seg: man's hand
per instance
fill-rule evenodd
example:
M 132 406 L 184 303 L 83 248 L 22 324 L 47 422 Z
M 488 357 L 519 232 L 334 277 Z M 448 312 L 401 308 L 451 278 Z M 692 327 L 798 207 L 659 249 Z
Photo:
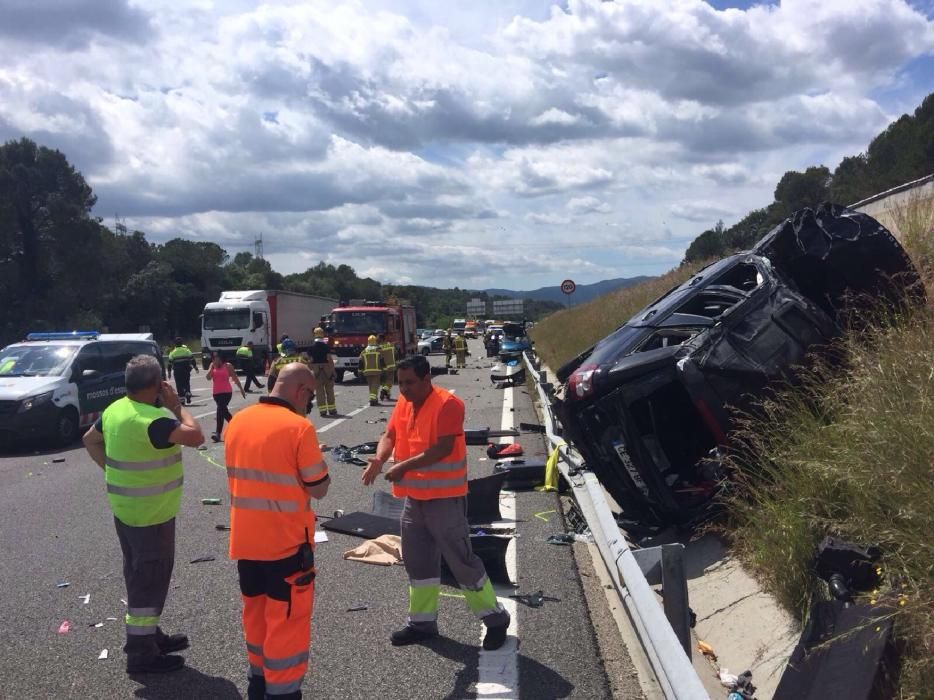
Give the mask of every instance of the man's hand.
M 381 473 L 384 462 L 376 457 L 370 457 L 368 460 L 368 465 L 364 471 L 361 478 L 364 485 L 371 485 L 375 480 L 377 476 Z
M 180 408 L 180 400 L 174 388 L 168 382 L 164 381 L 162 382 L 161 393 L 162 405 L 173 413 L 177 415 Z
M 404 468 L 403 463 L 400 462 L 393 465 L 386 473 L 384 477 L 387 481 L 394 482 L 400 481 L 404 476 L 407 470 Z

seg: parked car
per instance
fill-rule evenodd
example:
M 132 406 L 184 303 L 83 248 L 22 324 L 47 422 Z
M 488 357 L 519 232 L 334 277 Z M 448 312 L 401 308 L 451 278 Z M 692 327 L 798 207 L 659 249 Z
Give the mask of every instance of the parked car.
M 443 343 L 444 335 L 432 335 L 418 342 L 418 354 L 425 355 L 443 353 Z
M 39 436 L 51 438 L 59 444 L 67 445 L 75 441 L 83 428 L 91 425 L 110 403 L 126 394 L 124 382 L 126 364 L 133 357 L 140 354 L 151 355 L 163 364 L 162 354 L 151 333 L 102 334 L 95 331 L 30 332 L 24 341 L 12 344 L 0 350 L 0 435 L 7 437 Z
M 772 381 L 794 379 L 793 367 L 804 363 L 806 354 L 840 333 L 844 319 L 862 307 L 860 299 L 923 300 L 924 294 L 916 271 L 896 239 L 872 217 L 827 203 L 818 208 L 801 210 L 766 235 L 751 251 L 732 255 L 705 268 L 646 307 L 615 331 L 559 369 L 556 376 L 565 386 L 554 406 L 570 438 L 629 519 L 650 525 L 690 521 L 708 504 L 721 476 L 711 453 L 725 443 L 736 409 L 748 409 Z
M 526 350 L 531 349 L 531 342 L 526 333 L 524 324 L 520 323 L 507 322 L 503 324 L 503 336 L 500 344 L 499 353 L 500 357 L 504 359 L 508 359 L 519 355 Z

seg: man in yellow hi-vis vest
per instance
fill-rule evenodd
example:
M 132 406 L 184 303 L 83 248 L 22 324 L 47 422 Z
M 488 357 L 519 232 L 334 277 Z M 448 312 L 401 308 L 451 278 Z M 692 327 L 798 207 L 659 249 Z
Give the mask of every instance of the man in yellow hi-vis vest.
M 384 367 L 384 363 L 377 339 L 375 335 L 368 336 L 368 344 L 361 353 L 359 359 L 360 374 L 362 373 L 368 386 L 369 394 L 369 402 L 371 406 L 377 406 L 380 384 L 381 375 Z
M 162 368 L 154 357 L 140 354 L 129 361 L 125 371 L 126 396 L 112 403 L 82 439 L 92 459 L 105 471 L 106 489 L 123 555 L 123 569 L 127 592 L 126 633 L 127 674 L 175 671 L 184 665 L 184 658 L 169 654 L 189 647 L 186 635 L 166 635 L 158 626 L 169 588 L 174 561 L 175 541 L 175 517 L 180 507 L 183 472 L 180 445 L 196 447 L 205 442 L 202 430 L 192 415 L 182 406 L 175 390 L 161 379 Z

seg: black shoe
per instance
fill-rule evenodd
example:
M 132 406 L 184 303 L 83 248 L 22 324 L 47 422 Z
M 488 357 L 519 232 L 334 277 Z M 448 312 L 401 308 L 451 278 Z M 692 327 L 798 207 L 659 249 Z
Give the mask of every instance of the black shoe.
M 190 645 L 188 637 L 183 634 L 177 634 L 169 635 L 164 633 L 160 633 L 157 638 L 157 643 L 159 650 L 162 654 L 169 654 L 173 652 L 181 651 L 187 649 Z
M 503 646 L 507 638 L 507 634 L 509 623 L 509 619 L 507 622 L 501 625 L 488 627 L 482 643 L 483 649 L 489 651 L 498 649 Z
M 129 654 L 127 658 L 127 663 L 126 670 L 128 674 L 163 673 L 179 670 L 184 666 L 185 660 L 183 657 L 174 655 L 149 655 Z
M 212 442 L 219 443 L 221 440 L 220 436 L 219 436 L 215 433 L 211 435 Z
M 339 414 L 337 410 L 331 410 L 333 411 L 329 411 L 328 415 L 332 417 L 337 417 Z
M 373 399 L 375 400 L 370 400 L 369 406 L 377 406 L 379 405 L 378 400 Z
M 391 635 L 390 639 L 393 646 L 403 646 L 422 642 L 435 637 L 438 635 L 437 631 L 425 630 L 408 625 L 400 630 L 394 631 Z

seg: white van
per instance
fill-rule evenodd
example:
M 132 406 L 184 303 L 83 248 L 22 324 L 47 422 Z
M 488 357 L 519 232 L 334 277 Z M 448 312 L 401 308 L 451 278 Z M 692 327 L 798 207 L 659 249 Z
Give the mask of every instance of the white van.
M 142 354 L 153 355 L 162 364 L 162 354 L 151 333 L 103 334 L 92 331 L 29 333 L 25 341 L 12 344 L 0 350 L 0 433 L 4 436 L 35 436 L 50 437 L 60 444 L 70 444 L 78 438 L 82 428 L 91 425 L 107 406 L 126 392 L 124 384 L 125 367 L 130 358 Z

